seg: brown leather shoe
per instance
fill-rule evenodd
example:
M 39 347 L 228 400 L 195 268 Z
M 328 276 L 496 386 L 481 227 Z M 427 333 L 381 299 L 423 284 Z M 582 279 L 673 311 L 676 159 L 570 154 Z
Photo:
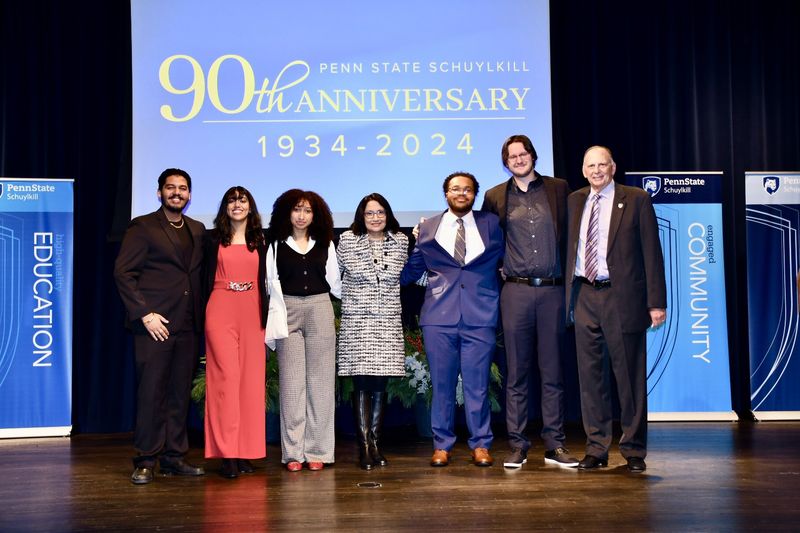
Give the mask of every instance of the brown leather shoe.
M 492 466 L 493 460 L 490 454 L 488 449 L 484 448 L 475 448 L 472 452 L 473 464 L 477 466 L 485 467 Z
M 436 449 L 433 454 L 432 458 L 430 462 L 431 466 L 436 467 L 443 467 L 449 465 L 450 454 L 448 451 L 441 449 Z

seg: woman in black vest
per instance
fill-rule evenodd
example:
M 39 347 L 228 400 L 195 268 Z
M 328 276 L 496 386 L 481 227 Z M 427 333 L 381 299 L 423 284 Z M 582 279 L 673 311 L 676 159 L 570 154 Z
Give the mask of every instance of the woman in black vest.
M 280 415 L 282 462 L 292 473 L 301 470 L 304 462 L 310 470 L 321 470 L 325 463 L 334 463 L 335 359 L 336 340 L 333 310 L 329 294 L 341 297 L 341 283 L 333 239 L 333 222 L 330 210 L 325 201 L 314 192 L 292 189 L 284 193 L 275 201 L 268 230 L 267 275 L 271 299 L 270 316 L 266 335 L 268 344 L 275 342 L 278 355 L 280 379 Z

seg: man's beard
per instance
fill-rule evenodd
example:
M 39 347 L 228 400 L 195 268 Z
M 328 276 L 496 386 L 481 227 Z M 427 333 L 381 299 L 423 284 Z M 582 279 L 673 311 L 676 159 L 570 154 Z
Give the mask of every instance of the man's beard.
M 511 169 L 511 172 L 514 177 L 522 179 L 528 177 L 528 176 L 533 174 L 533 170 L 532 168 L 526 172 L 523 173 L 521 170 Z
M 161 201 L 163 208 L 168 211 L 177 214 L 181 214 L 185 208 L 188 202 L 184 202 L 179 208 L 168 203 L 171 198 L 164 198 L 162 195 Z
M 534 168 L 532 165 L 528 167 L 527 165 L 524 167 L 518 168 L 512 167 L 508 167 L 509 171 L 511 172 L 514 177 L 522 179 L 530 176 L 534 175 Z M 523 174 L 523 168 L 527 169 Z
M 461 217 L 467 214 L 471 211 L 475 201 L 474 197 L 464 208 L 459 207 L 459 206 L 454 204 L 451 200 L 448 199 L 448 205 L 450 209 L 456 216 Z

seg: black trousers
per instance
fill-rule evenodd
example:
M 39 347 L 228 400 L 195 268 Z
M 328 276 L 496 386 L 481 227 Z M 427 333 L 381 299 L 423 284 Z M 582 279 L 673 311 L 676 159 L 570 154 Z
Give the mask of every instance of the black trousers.
M 551 450 L 564 445 L 564 394 L 562 360 L 564 325 L 564 286 L 548 287 L 536 287 L 507 281 L 503 286 L 500 301 L 503 332 L 507 363 L 506 398 L 506 422 L 510 447 L 528 450 L 532 444 L 525 434 L 528 421 L 529 381 L 532 365 L 538 363 L 541 382 L 541 408 L 543 424 L 541 435 L 546 449 Z
M 198 336 L 194 331 L 184 331 L 171 334 L 165 342 L 157 342 L 148 335 L 135 335 L 134 345 L 138 385 L 136 426 L 134 434 L 134 446 L 138 455 L 133 459 L 136 467 L 154 467 L 157 456 L 183 457 L 189 449 L 186 425 L 193 372 L 197 358 Z
M 620 421 L 623 433 L 619 445 L 621 454 L 625 457 L 646 457 L 647 440 L 646 332 L 623 333 L 618 311 L 608 297 L 608 288 L 599 289 L 576 282 L 574 289 L 577 293 L 574 310 L 576 343 L 583 423 L 587 437 L 586 454 L 606 459 L 612 440 L 612 409 L 610 372 L 613 372 L 616 381 L 620 407 Z

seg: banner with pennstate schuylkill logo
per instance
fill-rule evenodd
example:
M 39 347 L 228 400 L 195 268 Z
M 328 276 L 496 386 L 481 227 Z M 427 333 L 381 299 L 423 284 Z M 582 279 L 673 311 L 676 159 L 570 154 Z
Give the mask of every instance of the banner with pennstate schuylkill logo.
M 731 407 L 721 196 L 723 176 L 721 172 L 627 172 L 625 178 L 627 184 L 642 188 L 650 194 L 657 217 L 664 260 L 667 289 L 667 321 L 663 326 L 647 333 L 647 374 L 649 420 L 735 420 L 737 416 Z
M 28 179 L 0 178 L 0 438 L 69 435 L 71 428 L 73 245 L 73 179 Z
M 747 171 L 745 175 L 748 295 L 751 408 L 758 419 L 800 419 L 800 347 L 797 342 L 800 331 L 800 312 L 798 306 L 798 279 L 800 269 L 800 172 L 765 172 Z

